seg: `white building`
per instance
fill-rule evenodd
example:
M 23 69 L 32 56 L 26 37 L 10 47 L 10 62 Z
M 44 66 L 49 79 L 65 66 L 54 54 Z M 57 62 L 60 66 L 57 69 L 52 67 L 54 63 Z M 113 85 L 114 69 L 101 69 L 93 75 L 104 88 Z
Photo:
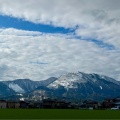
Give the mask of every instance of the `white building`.
M 7 104 L 8 103 L 4 100 L 0 100 L 0 108 L 6 108 Z

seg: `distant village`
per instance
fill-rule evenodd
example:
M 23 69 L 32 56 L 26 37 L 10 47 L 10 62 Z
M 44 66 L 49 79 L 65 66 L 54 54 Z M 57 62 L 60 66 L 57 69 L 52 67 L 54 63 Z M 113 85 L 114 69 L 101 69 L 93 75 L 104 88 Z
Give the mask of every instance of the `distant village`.
M 31 108 L 52 109 L 91 109 L 89 110 L 96 109 L 120 109 L 120 97 L 115 97 L 117 98 L 108 99 L 104 99 L 103 102 L 100 102 L 92 100 L 86 100 L 78 102 L 79 103 L 70 102 L 63 100 L 51 99 L 49 98 L 38 101 L 29 101 L 27 100 L 28 101 L 23 100 L 25 101 L 20 101 L 0 100 L 0 108 Z

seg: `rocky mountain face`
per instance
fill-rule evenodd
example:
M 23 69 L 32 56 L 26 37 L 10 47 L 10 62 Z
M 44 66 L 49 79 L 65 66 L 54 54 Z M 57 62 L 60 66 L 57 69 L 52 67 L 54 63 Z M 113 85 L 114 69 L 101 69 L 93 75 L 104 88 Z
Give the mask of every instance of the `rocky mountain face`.
M 39 81 L 41 87 L 42 86 L 47 86 L 52 83 L 56 80 L 58 79 L 54 77 L 51 77 L 45 80 Z
M 18 94 L 22 94 L 22 97 L 27 97 L 37 99 L 42 99 L 42 97 L 43 97 L 62 98 L 70 100 L 90 99 L 100 99 L 109 98 L 113 97 L 120 96 L 120 82 L 116 80 L 106 76 L 95 74 L 90 74 L 79 72 L 75 73 L 71 73 L 65 74 L 59 77 L 60 78 L 55 78 L 53 77 L 46 80 L 40 81 L 34 81 L 27 79 L 20 79 L 12 81 L 1 81 L 0 84 L 0 95 L 9 95 L 13 94 L 14 95 Z
M 39 86 L 40 85 L 39 81 L 34 81 L 27 79 L 16 79 L 18 80 L 10 81 L 4 81 L 3 83 L 9 87 L 11 89 L 12 89 L 17 93 L 24 93 L 29 92 L 33 90 Z
M 76 73 L 70 73 L 63 75 L 55 81 L 47 86 L 48 88 L 53 89 L 56 91 L 58 91 L 57 94 L 59 96 L 68 97 L 66 98 L 73 99 L 77 99 L 81 98 L 90 99 L 100 99 L 108 97 L 112 97 L 120 95 L 120 82 L 117 81 L 109 77 L 101 75 L 95 74 L 88 74 L 80 72 Z M 60 94 L 59 90 L 64 91 Z
M 40 86 L 46 86 L 55 81 L 57 78 L 53 77 L 50 78 L 46 80 L 38 81 L 33 81 L 29 79 L 19 79 L 11 81 L 1 81 L 2 84 L 6 85 L 7 88 L 8 86 L 8 88 L 13 90 L 14 92 L 19 93 L 26 93 L 30 92 L 34 90 Z

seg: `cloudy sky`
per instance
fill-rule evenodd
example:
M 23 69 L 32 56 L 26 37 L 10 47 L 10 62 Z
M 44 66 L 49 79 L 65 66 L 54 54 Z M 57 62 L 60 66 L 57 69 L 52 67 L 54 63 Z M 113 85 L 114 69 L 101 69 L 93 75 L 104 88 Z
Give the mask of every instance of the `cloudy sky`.
M 79 71 L 89 73 L 96 73 L 109 76 L 114 78 L 120 81 L 120 0 L 35 0 L 0 0 L 0 80 L 12 80 L 20 78 L 28 78 L 34 80 L 43 80 L 53 76 L 58 77 L 63 74 L 70 72 L 75 72 Z

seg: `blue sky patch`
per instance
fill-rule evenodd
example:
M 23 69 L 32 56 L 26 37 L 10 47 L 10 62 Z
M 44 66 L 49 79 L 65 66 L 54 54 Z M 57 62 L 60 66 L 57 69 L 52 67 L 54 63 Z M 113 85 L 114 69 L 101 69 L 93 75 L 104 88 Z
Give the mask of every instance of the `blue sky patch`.
M 73 38 L 86 40 L 92 42 L 93 42 L 99 46 L 99 47 L 106 48 L 110 50 L 116 49 L 114 47 L 114 46 L 103 42 L 103 41 L 91 38 L 87 39 L 83 39 L 82 37 L 78 36 L 75 35 L 75 30 L 79 27 L 83 28 L 82 27 L 84 26 L 77 26 L 73 29 L 67 29 L 63 27 L 56 27 L 51 25 L 41 24 L 37 24 L 27 21 L 26 21 L 22 19 L 14 18 L 16 17 L 6 16 L 0 15 L 0 28 L 12 28 L 24 30 L 33 31 L 37 31 L 45 33 L 50 33 L 54 34 L 57 33 L 66 34 L 71 33 L 73 36 Z
M 104 41 L 96 39 L 90 38 L 83 39 L 81 36 L 76 36 L 75 38 L 79 40 L 82 40 L 80 39 L 85 40 L 91 42 L 93 42 L 97 45 L 102 48 L 105 48 L 109 50 L 114 50 L 115 49 L 114 45 L 109 44 L 104 42 Z
M 50 25 L 41 24 L 37 24 L 27 21 L 26 21 L 22 19 L 15 18 L 13 17 L 0 15 L 0 28 L 12 28 L 26 30 L 33 31 L 37 31 L 47 33 L 59 33 L 66 34 L 71 32 L 71 31 L 70 29 L 66 29 L 63 27 L 57 27 Z

